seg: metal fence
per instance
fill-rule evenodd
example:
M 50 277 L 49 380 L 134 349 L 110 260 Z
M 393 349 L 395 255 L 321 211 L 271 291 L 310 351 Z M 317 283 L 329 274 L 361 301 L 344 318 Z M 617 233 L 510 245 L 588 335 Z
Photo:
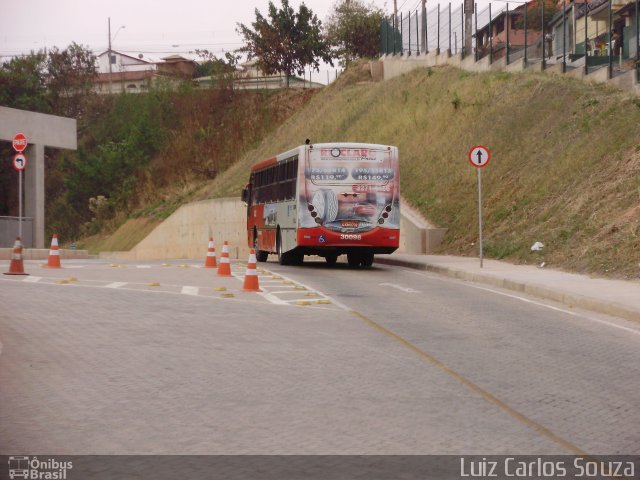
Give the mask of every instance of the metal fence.
M 479 11 L 475 7 L 471 32 L 471 52 L 465 52 L 464 42 L 465 34 L 465 24 L 464 3 L 454 7 L 451 2 L 446 4 L 438 4 L 430 10 L 422 12 L 418 10 L 399 13 L 397 17 L 391 16 L 384 19 L 381 28 L 381 54 L 392 54 L 417 55 L 433 52 L 448 52 L 452 55 L 462 54 L 467 55 L 471 53 L 481 58 L 489 53 L 483 43 L 479 34 L 486 30 L 491 30 L 492 23 L 504 16 L 509 10 L 509 4 L 500 3 L 497 7 L 491 4 Z M 526 22 L 521 30 L 528 31 Z M 514 52 L 524 49 L 515 47 Z M 538 46 L 530 43 L 529 47 Z
M 17 217 L 0 216 L 0 248 L 13 247 L 15 241 L 19 234 L 19 222 Z M 24 247 L 29 248 L 33 248 L 33 218 L 28 218 L 22 217 L 22 235 L 21 240 Z
M 468 55 L 474 55 L 476 61 L 489 56 L 489 62 L 505 57 L 507 64 L 522 58 L 527 62 L 541 62 L 544 69 L 548 64 L 561 63 L 563 71 L 569 68 L 584 68 L 585 73 L 602 66 L 608 66 L 610 77 L 617 71 L 636 69 L 640 74 L 640 31 L 639 20 L 640 0 L 630 0 L 625 4 L 617 3 L 613 0 L 591 0 L 584 3 L 565 1 L 545 10 L 545 2 L 536 0 L 530 2 L 494 2 L 479 11 L 476 3 L 472 19 L 471 32 L 465 32 L 464 4 L 438 4 L 429 10 L 418 9 L 385 18 L 381 26 L 381 54 L 386 55 L 423 55 L 431 52 Z M 471 33 L 471 51 L 465 51 L 465 35 Z

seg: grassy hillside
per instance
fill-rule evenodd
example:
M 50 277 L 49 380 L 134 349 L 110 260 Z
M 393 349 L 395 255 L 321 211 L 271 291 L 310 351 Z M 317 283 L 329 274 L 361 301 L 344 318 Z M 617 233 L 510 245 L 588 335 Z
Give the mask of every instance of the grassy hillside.
M 467 161 L 467 152 L 472 145 L 484 144 L 492 151 L 492 162 L 483 172 L 486 250 L 488 257 L 531 263 L 545 262 L 551 267 L 628 278 L 639 278 L 640 268 L 640 98 L 563 77 L 532 73 L 468 73 L 449 67 L 419 69 L 397 79 L 381 83 L 367 82 L 367 74 L 359 68 L 348 71 L 334 84 L 319 94 L 249 153 L 193 197 L 238 196 L 251 164 L 302 143 L 306 137 L 314 142 L 349 141 L 393 144 L 400 147 L 403 196 L 436 225 L 449 228 L 441 253 L 475 255 L 477 234 L 476 171 Z M 546 244 L 542 252 L 529 251 L 536 240 Z
M 78 246 L 94 251 L 132 248 L 160 221 L 168 216 L 181 204 L 192 200 L 194 192 L 229 167 L 307 102 L 315 92 L 307 90 L 275 91 L 235 91 L 228 89 L 197 90 L 186 85 L 176 91 L 159 87 L 146 94 L 128 94 L 90 99 L 85 113 L 79 122 L 79 148 L 77 152 L 56 152 L 49 162 L 47 181 L 48 212 L 48 232 L 58 232 L 67 244 L 79 238 Z

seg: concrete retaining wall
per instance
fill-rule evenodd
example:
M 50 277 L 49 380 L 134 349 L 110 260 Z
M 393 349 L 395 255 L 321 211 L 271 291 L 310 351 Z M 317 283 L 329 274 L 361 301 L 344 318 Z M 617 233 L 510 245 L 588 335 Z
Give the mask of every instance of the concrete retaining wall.
M 486 56 L 476 62 L 473 54 L 463 58 L 461 54 L 451 55 L 445 51 L 438 53 L 433 51 L 426 55 L 383 55 L 378 62 L 382 64 L 382 76 L 385 81 L 404 74 L 421 67 L 431 67 L 443 65 L 448 65 L 475 72 L 494 71 L 522 71 L 527 70 L 542 71 L 542 61 L 530 54 L 527 64 L 522 58 L 515 59 L 507 66 L 505 58 L 496 59 L 493 63 L 489 63 L 489 57 Z M 582 68 L 568 68 L 566 74 L 592 83 L 607 83 L 617 88 L 640 95 L 640 85 L 635 79 L 635 71 L 630 71 L 609 80 L 608 69 L 606 65 L 593 71 L 588 75 L 584 75 Z M 562 74 L 562 67 L 559 63 L 554 65 L 549 63 L 544 71 Z M 380 75 L 380 66 L 372 63 L 372 73 L 375 67 L 378 78 Z M 580 62 L 574 62 L 571 67 L 578 67 Z
M 447 229 L 441 228 L 437 228 L 427 222 L 419 213 L 404 202 L 401 203 L 400 242 L 399 253 L 418 254 L 426 254 L 433 253 L 442 242 L 446 233 Z
M 248 248 L 246 238 L 246 208 L 238 198 L 226 198 L 202 201 L 184 205 L 155 229 L 143 240 L 131 250 L 126 252 L 101 252 L 99 258 L 110 259 L 147 260 L 152 259 L 196 259 L 205 258 L 209 236 L 213 235 L 218 258 L 224 239 L 229 242 L 230 257 L 244 259 L 248 257 Z M 419 215 L 407 206 L 403 205 L 401 223 L 401 252 L 418 254 L 432 252 L 441 242 L 447 229 L 434 228 L 423 220 Z
M 166 220 L 152 231 L 149 235 L 131 250 L 127 252 L 101 252 L 100 258 L 128 259 L 135 260 L 162 259 L 204 259 L 206 255 L 209 236 L 214 236 L 217 257 L 220 256 L 223 241 L 228 240 L 231 258 L 248 258 L 248 250 L 246 238 L 246 208 L 239 199 L 233 198 L 207 200 L 183 205 Z

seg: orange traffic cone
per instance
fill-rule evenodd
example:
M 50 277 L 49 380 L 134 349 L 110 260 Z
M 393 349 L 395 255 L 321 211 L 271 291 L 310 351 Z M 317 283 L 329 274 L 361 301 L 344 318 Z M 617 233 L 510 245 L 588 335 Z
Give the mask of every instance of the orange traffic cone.
M 208 250 L 205 263 L 205 268 L 215 268 L 217 265 L 216 260 L 216 256 L 213 239 L 214 238 L 210 237 L 208 246 Z
M 231 276 L 230 262 L 229 255 L 228 242 L 224 240 L 220 261 L 218 268 L 217 275 L 224 276 Z
M 250 253 L 247 267 L 242 291 L 253 292 L 260 292 L 258 276 L 256 266 L 257 261 L 254 249 L 250 249 Z
M 60 257 L 59 251 L 57 234 L 53 234 L 51 245 L 48 257 L 48 262 L 46 265 L 42 265 L 42 267 L 49 268 L 61 268 Z
M 3 273 L 6 275 L 30 275 L 24 272 L 24 267 L 22 255 L 22 246 L 20 237 L 17 237 L 14 246 L 10 265 L 9 272 Z

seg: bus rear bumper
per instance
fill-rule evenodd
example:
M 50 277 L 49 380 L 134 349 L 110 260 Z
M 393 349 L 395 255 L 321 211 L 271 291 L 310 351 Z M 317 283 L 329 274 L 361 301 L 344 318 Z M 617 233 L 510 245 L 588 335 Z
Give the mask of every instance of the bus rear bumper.
M 297 241 L 298 249 L 303 251 L 308 255 L 314 254 L 323 256 L 330 253 L 339 255 L 359 250 L 366 249 L 376 254 L 389 254 L 396 250 L 399 246 L 400 231 L 398 229 L 376 228 L 367 232 L 344 233 L 331 231 L 323 227 L 305 229 L 299 229 L 297 233 Z

